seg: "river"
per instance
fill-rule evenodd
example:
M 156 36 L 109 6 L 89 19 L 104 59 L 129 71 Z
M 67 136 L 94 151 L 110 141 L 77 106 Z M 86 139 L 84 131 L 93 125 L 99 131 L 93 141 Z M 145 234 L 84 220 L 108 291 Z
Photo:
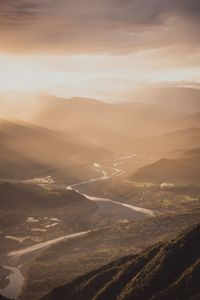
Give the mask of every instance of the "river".
M 96 169 L 102 176 L 80 182 L 66 187 L 67 190 L 73 190 L 82 195 L 86 198 L 91 201 L 109 203 L 127 208 L 134 211 L 139 212 L 151 217 L 155 216 L 153 211 L 145 208 L 135 206 L 122 202 L 118 202 L 108 198 L 96 197 L 83 193 L 79 192 L 79 187 L 89 183 L 95 182 L 103 180 L 107 180 L 111 178 L 125 174 L 124 170 L 119 169 L 118 166 L 123 163 L 123 159 L 129 159 L 135 156 L 134 153 L 119 157 L 110 167 L 105 168 L 111 170 L 110 175 L 103 168 L 99 163 L 94 163 L 93 165 Z M 21 270 L 21 266 L 3 266 L 11 272 L 6 278 L 10 281 L 6 288 L 0 290 L 0 294 L 17 300 L 20 295 L 25 281 L 24 275 L 23 277 Z M 12 251 L 7 253 L 7 257 L 14 257 L 18 258 L 23 255 L 30 253 L 57 243 L 70 239 L 79 238 L 85 236 L 94 231 L 102 230 L 104 228 L 96 228 L 91 230 L 70 234 L 66 235 L 53 239 L 40 243 L 38 243 L 32 246 L 21 249 L 16 251 Z
M 9 282 L 8 286 L 4 289 L 0 290 L 0 294 L 9 298 L 14 299 L 18 299 L 16 298 L 20 295 L 24 282 L 25 279 L 20 270 L 20 266 L 16 267 L 2 266 L 6 269 L 10 271 L 10 274 L 5 278 L 9 280 Z
M 146 209 L 141 207 L 135 206 L 122 202 L 118 202 L 108 198 L 96 197 L 83 193 L 80 192 L 78 188 L 79 187 L 86 184 L 102 180 L 107 180 L 114 177 L 122 175 L 126 172 L 122 170 L 115 167 L 122 163 L 121 162 L 115 163 L 114 163 L 112 167 L 108 168 L 115 172 L 113 172 L 109 175 L 106 171 L 100 169 L 103 167 L 98 163 L 94 163 L 93 166 L 98 170 L 96 171 L 101 172 L 102 176 L 84 181 L 71 185 L 66 188 L 69 190 L 73 190 L 82 195 L 87 199 L 91 201 L 113 203 L 113 204 L 122 206 L 128 208 L 137 212 L 143 213 L 148 216 L 154 217 L 155 215 L 153 211 L 154 210 Z M 120 159 L 125 159 L 133 157 L 130 155 L 128 155 L 123 157 Z

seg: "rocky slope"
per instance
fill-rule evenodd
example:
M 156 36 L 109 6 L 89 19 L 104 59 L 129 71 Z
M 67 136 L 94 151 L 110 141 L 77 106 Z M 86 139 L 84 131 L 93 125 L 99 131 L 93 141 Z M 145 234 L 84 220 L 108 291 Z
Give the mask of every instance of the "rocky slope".
M 162 300 L 173 299 L 180 300 L 199 299 L 200 293 L 199 279 L 200 273 L 200 225 L 195 225 L 187 231 L 182 234 L 175 239 L 169 242 L 157 244 L 138 255 L 124 257 L 101 268 L 84 275 L 64 286 L 56 288 L 49 294 L 43 297 L 41 300 L 60 300 L 64 299 L 83 300 L 127 300 L 131 299 L 156 300 Z

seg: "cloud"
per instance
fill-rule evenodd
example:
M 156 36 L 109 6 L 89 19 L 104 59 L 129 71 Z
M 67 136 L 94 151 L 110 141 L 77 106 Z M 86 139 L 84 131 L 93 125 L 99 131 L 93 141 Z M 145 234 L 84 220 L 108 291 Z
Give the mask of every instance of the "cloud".
M 90 0 L 0 0 L 0 52 L 51 53 L 103 53 L 122 54 L 136 51 L 170 46 L 181 47 L 181 49 L 190 51 L 199 47 L 200 32 L 199 28 L 200 8 L 200 0 Z

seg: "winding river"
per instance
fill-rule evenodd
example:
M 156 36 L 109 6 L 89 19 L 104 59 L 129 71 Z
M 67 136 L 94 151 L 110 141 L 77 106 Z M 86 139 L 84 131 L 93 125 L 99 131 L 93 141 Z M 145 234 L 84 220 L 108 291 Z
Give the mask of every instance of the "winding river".
M 132 158 L 136 155 L 130 154 L 123 156 L 119 157 L 112 165 L 111 167 L 106 167 L 111 171 L 109 175 L 99 163 L 94 163 L 93 166 L 101 175 L 100 177 L 94 178 L 71 185 L 66 187 L 67 190 L 73 190 L 82 195 L 86 198 L 91 201 L 108 203 L 112 203 L 114 205 L 125 207 L 129 209 L 146 215 L 151 217 L 155 216 L 153 211 L 148 209 L 131 205 L 126 203 L 114 201 L 114 200 L 107 198 L 96 197 L 83 193 L 79 192 L 79 187 L 89 183 L 95 182 L 103 180 L 107 180 L 111 178 L 125 174 L 125 172 L 117 167 L 124 162 L 123 160 Z M 35 244 L 35 245 L 18 250 L 7 253 L 8 261 L 13 257 L 18 258 L 24 255 L 66 240 L 78 238 L 86 236 L 90 233 L 96 231 L 104 229 L 105 228 L 98 228 L 71 234 L 66 235 L 53 239 L 40 243 Z M 21 270 L 21 266 L 4 266 L 4 268 L 9 270 L 10 274 L 5 278 L 9 280 L 9 283 L 6 288 L 0 290 L 0 294 L 17 300 L 20 295 L 25 281 L 24 275 L 23 277 Z
M 87 199 L 91 201 L 113 203 L 113 204 L 122 206 L 128 208 L 137 212 L 143 213 L 148 216 L 154 217 L 155 215 L 153 211 L 152 210 L 139 207 L 128 204 L 123 202 L 119 202 L 112 200 L 108 198 L 96 197 L 83 193 L 80 192 L 78 188 L 79 187 L 86 184 L 102 180 L 107 180 L 114 177 L 122 175 L 126 172 L 122 170 L 115 167 L 122 163 L 120 162 L 116 163 L 114 163 L 112 167 L 108 167 L 113 171 L 109 176 L 108 173 L 103 170 L 101 170 L 102 166 L 100 164 L 96 163 L 95 162 L 93 166 L 97 169 L 97 171 L 102 173 L 102 176 L 84 181 L 71 185 L 66 188 L 69 190 L 73 190 L 82 195 Z M 127 156 L 121 158 L 121 159 L 125 159 L 133 157 L 131 155 Z
M 22 289 L 25 279 L 20 270 L 20 266 L 15 267 L 7 266 L 4 265 L 3 267 L 11 272 L 10 273 L 10 274 L 5 278 L 9 280 L 9 283 L 6 288 L 0 290 L 0 294 L 9 298 L 13 299 L 17 299 L 18 297 L 21 293 Z

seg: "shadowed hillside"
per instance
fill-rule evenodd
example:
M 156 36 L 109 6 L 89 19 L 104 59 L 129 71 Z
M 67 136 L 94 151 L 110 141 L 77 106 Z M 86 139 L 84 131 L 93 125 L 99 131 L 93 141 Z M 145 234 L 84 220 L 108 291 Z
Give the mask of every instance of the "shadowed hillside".
M 154 163 L 141 168 L 133 174 L 130 178 L 134 181 L 151 182 L 160 183 L 164 182 L 179 183 L 198 183 L 200 179 L 200 148 L 196 149 L 187 151 L 183 156 L 178 159 L 171 160 L 169 159 L 162 159 Z
M 10 299 L 9 299 L 5 297 L 4 298 L 1 294 L 0 296 L 0 300 L 12 300 Z
M 39 217 L 47 215 L 53 215 L 64 219 L 66 223 L 69 223 L 69 226 L 73 227 L 73 226 L 77 227 L 81 218 L 85 215 L 85 217 L 91 213 L 95 206 L 92 202 L 86 199 L 81 195 L 73 191 L 67 190 L 61 190 L 49 191 L 37 186 L 26 184 L 28 185 L 24 185 L 20 184 L 16 185 L 6 182 L 0 183 L 0 222 L 2 230 L 8 226 L 15 226 L 27 221 L 26 220 L 28 217 L 33 216 Z
M 199 241 L 200 237 L 200 225 L 196 225 L 186 232 L 182 234 L 176 239 L 169 242 L 157 244 L 138 255 L 125 257 L 118 260 L 103 267 L 78 278 L 67 285 L 54 289 L 50 294 L 43 297 L 42 300 L 72 299 L 77 300 L 130 300 L 139 299 L 164 300 L 171 299 L 182 300 L 199 299 L 200 289 L 199 283 L 200 269 L 200 245 Z
M 69 136 L 65 137 L 53 131 L 24 122 L 20 122 L 0 121 L 0 146 L 1 150 L 0 165 L 0 178 L 8 179 L 12 178 L 25 179 L 40 175 L 46 176 L 57 170 L 65 170 L 65 182 L 69 176 L 73 181 L 73 177 L 81 179 L 81 174 L 84 173 L 84 165 L 87 164 L 87 172 L 90 172 L 88 164 L 92 166 L 93 162 L 108 154 L 109 152 L 94 145 L 87 145 L 87 143 L 79 143 Z

